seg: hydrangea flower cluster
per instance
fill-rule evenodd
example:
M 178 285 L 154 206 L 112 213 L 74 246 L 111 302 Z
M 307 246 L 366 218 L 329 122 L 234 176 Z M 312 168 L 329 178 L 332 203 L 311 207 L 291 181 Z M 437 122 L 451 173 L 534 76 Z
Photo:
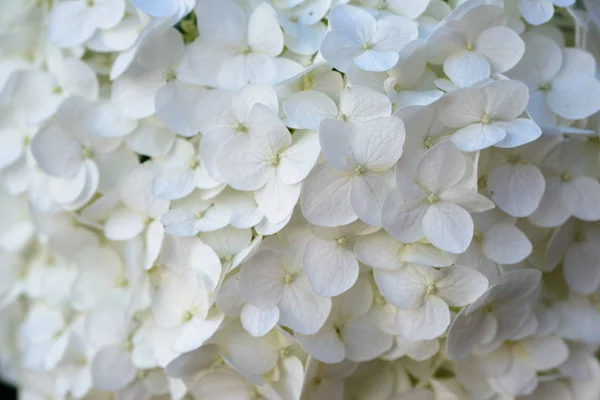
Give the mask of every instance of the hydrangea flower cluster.
M 600 84 L 598 70 L 600 9 L 589 0 L 587 10 L 573 0 L 12 0 L 0 2 L 0 371 L 3 379 L 17 386 L 23 399 L 426 400 L 600 400 Z

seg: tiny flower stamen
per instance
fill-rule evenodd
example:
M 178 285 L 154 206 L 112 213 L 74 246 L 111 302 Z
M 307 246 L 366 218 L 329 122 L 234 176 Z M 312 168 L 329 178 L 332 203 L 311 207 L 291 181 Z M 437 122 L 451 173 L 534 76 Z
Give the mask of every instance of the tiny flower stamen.
M 560 175 L 560 179 L 564 182 L 568 182 L 572 179 L 572 175 L 568 172 L 564 172 L 564 173 Z
M 430 193 L 427 198 L 428 202 L 432 204 L 438 201 L 438 198 L 436 194 L 432 193 Z
M 284 277 L 284 282 L 287 286 L 288 285 L 294 282 L 295 278 L 295 275 L 290 273 L 286 273 L 286 275 Z
M 337 238 L 336 241 L 338 245 L 343 246 L 347 243 L 347 239 L 344 237 L 339 237 L 341 238 Z
M 92 150 L 86 147 L 83 148 L 81 153 L 83 158 L 90 159 L 94 157 L 94 154 Z
M 491 121 L 491 117 L 487 113 L 482 117 L 481 122 L 483 124 L 489 124 Z
M 277 154 L 272 156 L 269 159 L 269 165 L 275 167 L 279 165 L 280 161 L 280 156 Z
M 240 52 L 243 56 L 244 55 L 251 53 L 252 49 L 249 45 L 243 45 L 242 47 L 241 45 Z
M 356 165 L 358 166 L 355 166 L 354 171 L 356 175 L 362 175 L 365 171 L 365 170 L 364 166 L 360 165 Z
M 234 130 L 238 133 L 247 133 L 248 131 L 247 127 L 240 122 L 238 121 L 237 120 L 233 126 Z

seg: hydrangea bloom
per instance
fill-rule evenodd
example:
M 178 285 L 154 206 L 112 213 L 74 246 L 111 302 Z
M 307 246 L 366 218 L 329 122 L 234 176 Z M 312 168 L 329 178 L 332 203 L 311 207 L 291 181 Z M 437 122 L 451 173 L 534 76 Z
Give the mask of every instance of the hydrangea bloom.
M 17 387 L 22 399 L 429 400 L 600 400 L 600 152 L 599 7 L 592 0 L 11 0 L 0 2 L 0 378 Z

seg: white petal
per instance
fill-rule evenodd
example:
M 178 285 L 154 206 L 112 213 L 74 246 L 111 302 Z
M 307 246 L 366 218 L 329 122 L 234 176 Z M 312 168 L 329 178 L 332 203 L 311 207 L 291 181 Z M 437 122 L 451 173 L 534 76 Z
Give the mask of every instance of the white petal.
M 353 126 L 348 123 L 334 119 L 326 119 L 320 124 L 319 134 L 320 142 L 323 154 L 325 158 L 330 163 L 338 169 L 346 171 L 352 169 L 356 164 L 354 153 L 354 145 L 355 131 Z
M 283 49 L 284 43 L 282 31 L 277 20 L 277 16 L 274 9 L 267 3 L 263 3 L 254 9 L 248 21 L 248 43 L 252 48 L 269 55 L 273 57 L 279 55 Z
M 284 280 L 286 273 L 285 269 L 279 267 L 281 262 L 279 256 L 275 253 L 271 251 L 262 251 L 255 254 L 243 264 L 240 274 L 238 285 L 241 294 L 244 299 L 257 307 L 266 308 L 272 307 L 280 302 L 283 295 L 284 287 Z
M 519 0 L 519 9 L 524 19 L 529 23 L 533 25 L 540 25 L 549 21 L 552 17 L 554 13 L 554 7 L 551 1 L 545 0 Z
M 502 73 L 512 68 L 519 62 L 525 51 L 525 44 L 518 34 L 507 26 L 496 26 L 485 30 L 479 36 L 476 41 L 476 51 L 486 57 L 491 66 L 493 72 L 497 72 Z
M 194 176 L 193 170 L 186 166 L 175 166 L 165 165 L 158 169 L 153 181 L 153 194 L 159 198 L 167 200 L 173 200 L 185 197 L 191 193 L 195 187 Z
M 461 88 L 453 91 L 440 98 L 438 115 L 442 123 L 448 127 L 457 128 L 461 128 L 480 121 L 487 111 L 485 107 L 487 102 L 483 91 L 479 88 Z
M 439 195 L 439 200 L 443 202 L 457 204 L 469 212 L 480 212 L 492 209 L 494 208 L 494 203 L 482 195 L 472 190 L 458 187 L 454 187 L 446 190 Z
M 120 345 L 114 345 L 103 348 L 95 355 L 91 365 L 91 370 L 94 387 L 106 391 L 116 391 L 122 389 L 135 379 L 135 367 L 132 365 L 130 356 L 126 349 Z
M 251 304 L 246 304 L 241 311 L 240 318 L 242 326 L 254 337 L 259 337 L 263 336 L 273 329 L 278 322 L 279 318 L 279 310 L 277 306 L 269 308 L 261 308 L 254 306 Z
M 596 290 L 600 283 L 600 270 L 599 265 L 598 252 L 593 244 L 588 242 L 572 244 L 563 261 L 563 272 L 567 284 L 572 291 L 582 294 L 590 294 Z
M 328 32 L 322 42 L 320 50 L 323 57 L 328 63 L 341 72 L 347 72 L 349 63 L 353 62 L 353 58 L 361 54 L 363 50 L 360 43 L 356 41 L 352 38 L 334 30 Z
M 351 191 L 350 198 L 353 210 L 360 220 L 370 225 L 377 226 L 381 225 L 381 215 L 383 204 L 390 190 L 389 180 L 385 173 L 374 173 L 368 172 L 355 178 Z
M 389 302 L 402 309 L 413 309 L 421 307 L 426 299 L 428 285 L 435 283 L 436 276 L 439 280 L 440 274 L 434 268 L 409 265 L 394 271 L 389 271 L 378 269 L 374 270 L 374 277 L 380 291 Z
M 386 170 L 392 167 L 398 160 L 402 154 L 403 147 L 405 136 L 404 125 L 400 119 L 396 117 L 379 117 L 366 122 L 358 126 L 354 140 L 353 147 L 357 163 L 369 169 L 377 172 Z
M 303 183 L 301 195 L 301 202 L 302 214 L 310 223 L 321 226 L 338 226 L 347 224 L 356 220 L 357 217 L 352 208 L 350 200 L 350 193 L 352 186 L 352 177 L 345 173 L 334 168 L 327 163 L 321 163 L 314 168 Z
M 465 159 L 459 150 L 451 143 L 447 141 L 443 141 L 429 149 L 421 159 L 417 167 L 417 179 L 425 188 L 434 193 L 438 193 L 442 190 L 454 186 L 462 178 L 465 172 L 466 164 Z
M 253 144 L 248 135 L 239 135 L 232 138 L 222 147 L 217 156 L 217 167 L 222 177 L 229 185 L 238 190 L 257 190 L 264 186 L 267 182 L 269 174 L 269 166 L 266 161 L 266 156 L 259 151 Z
M 547 96 L 548 104 L 553 112 L 566 119 L 579 119 L 586 118 L 594 114 L 600 110 L 600 83 L 594 76 L 576 72 L 570 73 L 566 72 L 558 75 L 551 83 L 551 90 L 548 91 Z
M 326 118 L 333 118 L 337 117 L 338 112 L 336 104 L 326 95 L 318 91 L 309 90 L 294 94 L 283 103 L 283 108 L 287 116 L 296 126 L 304 129 L 319 130 L 320 123 Z
M 133 119 L 140 119 L 154 114 L 155 110 L 155 95 L 159 88 L 164 85 L 165 81 L 161 71 L 147 70 L 135 65 L 113 83 L 111 97 L 111 101 L 120 108 L 121 112 L 126 116 Z
M 111 240 L 128 240 L 132 239 L 141 233 L 145 227 L 145 222 L 143 216 L 126 210 L 112 212 L 107 219 L 104 226 L 104 233 L 107 238 Z
M 564 184 L 564 186 L 560 191 L 560 195 L 562 199 L 562 203 L 567 210 L 574 216 L 582 220 L 593 221 L 600 219 L 600 210 L 596 206 L 600 200 L 600 183 L 595 179 L 586 176 L 582 176 Z
M 263 338 L 255 338 L 245 333 L 236 333 L 231 336 L 227 342 L 227 349 L 232 360 L 235 366 L 246 372 L 262 375 L 270 370 L 274 366 L 277 361 L 277 350 L 271 346 L 268 341 Z
M 248 129 L 248 133 L 253 145 L 260 150 L 267 156 L 278 154 L 289 147 L 292 142 L 291 135 L 283 123 L 275 113 L 265 105 L 258 103 L 252 107 L 247 121 Z
M 203 345 L 207 340 L 211 338 L 221 325 L 223 320 L 224 315 L 219 312 L 215 312 L 208 315 L 206 319 L 198 317 L 194 317 L 178 329 L 178 334 L 172 344 L 172 350 L 178 353 L 184 353 L 192 351 Z
M 317 295 L 313 290 L 305 277 L 299 277 L 291 284 L 286 286 L 279 306 L 280 312 L 280 317 L 279 324 L 286 326 L 298 333 L 307 335 L 316 333 L 323 325 L 328 318 L 331 307 L 331 299 Z
M 505 130 L 506 132 L 506 137 L 494 145 L 501 148 L 513 148 L 532 142 L 541 136 L 542 132 L 540 127 L 532 120 L 521 118 L 511 121 L 498 121 L 493 124 Z
M 423 237 L 422 222 L 425 215 L 429 207 L 425 202 L 427 195 L 423 189 L 409 179 L 406 186 L 393 188 L 385 199 L 382 209 L 381 221 L 384 228 L 388 233 L 397 239 L 406 242 L 415 242 Z
M 305 335 L 297 334 L 295 336 L 302 347 L 314 358 L 322 362 L 333 364 L 341 362 L 345 357 L 345 347 L 334 329 L 330 328 L 328 329 L 324 329 L 313 335 Z
M 496 263 L 503 264 L 515 264 L 521 262 L 531 254 L 532 248 L 532 244 L 524 233 L 514 226 L 507 224 L 495 224 L 485 232 L 482 244 L 482 250 L 485 256 Z
M 492 198 L 499 207 L 510 215 L 516 217 L 522 217 L 530 215 L 539 205 L 545 189 L 545 180 L 539 169 L 533 165 L 518 163 L 502 165 L 493 169 L 488 175 L 488 186 Z
M 336 296 L 346 291 L 352 287 L 358 278 L 359 269 L 358 264 L 352 252 L 340 245 L 334 240 L 324 240 L 316 238 L 310 241 L 306 246 L 303 257 L 303 265 L 309 281 L 313 289 L 322 296 Z
M 486 321 L 492 321 L 492 319 L 486 318 L 486 313 L 482 312 L 478 312 L 468 313 L 469 308 L 463 308 L 459 313 L 450 326 L 446 343 L 446 352 L 451 360 L 466 359 L 475 346 L 479 345 L 486 333 Z M 494 328 L 491 337 L 495 336 L 495 328 Z
M 361 43 L 372 38 L 376 31 L 376 19 L 364 10 L 356 7 L 345 5 L 339 5 L 331 10 L 329 17 L 329 22 L 333 30 L 339 31 L 345 35 L 352 37 Z
M 400 242 L 381 230 L 371 235 L 359 236 L 356 240 L 354 248 L 354 253 L 357 259 L 363 263 L 374 268 L 392 270 L 403 267 L 402 258 L 402 252 L 404 245 Z
M 381 355 L 391 347 L 393 342 L 393 337 L 380 330 L 374 322 L 373 314 L 367 314 L 357 319 L 349 322 L 344 325 L 341 336 L 346 349 L 346 356 L 350 361 L 361 362 L 371 360 Z
M 49 25 L 50 27 L 49 34 L 51 41 L 59 47 L 64 48 L 72 47 L 81 44 L 90 38 L 96 29 L 89 11 L 84 2 L 67 2 L 53 7 L 49 17 Z
M 299 199 L 301 187 L 300 183 L 293 185 L 284 184 L 278 176 L 274 176 L 260 189 L 255 192 L 255 197 L 258 208 L 271 223 L 278 223 L 286 219 L 293 210 Z
M 473 222 L 469 213 L 459 206 L 453 204 L 437 203 L 430 206 L 423 218 L 423 233 L 430 243 L 441 249 L 455 254 L 459 254 L 465 251 L 468 247 L 473 236 Z
M 450 312 L 447 304 L 440 298 L 436 296 L 432 296 L 420 308 L 408 310 L 399 310 L 396 319 L 396 323 L 399 334 L 403 339 L 412 341 L 433 339 L 442 335 L 450 323 Z
M 366 86 L 354 85 L 343 90 L 340 97 L 340 113 L 346 117 L 348 122 L 357 125 L 364 123 L 376 117 L 389 117 L 392 110 L 392 105 L 389 99 L 383 94 Z
M 398 62 L 399 58 L 398 53 L 393 51 L 383 52 L 372 50 L 366 50 L 360 55 L 354 58 L 355 65 L 364 70 L 367 71 L 379 72 L 388 70 L 394 66 Z
M 561 338 L 555 337 L 548 337 L 546 338 L 536 338 L 526 339 L 520 343 L 527 351 L 529 356 L 527 362 L 531 367 L 537 370 L 548 370 L 557 367 L 566 361 L 569 354 L 569 349 L 566 344 Z
M 390 15 L 377 20 L 377 30 L 375 35 L 372 40 L 375 50 L 382 52 L 399 52 L 409 43 L 418 38 L 418 27 L 416 23 L 410 19 L 403 16 Z
M 168 128 L 185 137 L 191 137 L 197 135 L 200 131 L 202 123 L 199 119 L 201 114 L 196 111 L 201 106 L 203 90 L 199 87 L 182 83 L 177 80 L 168 83 L 159 89 L 156 94 L 155 101 L 156 115 Z
M 50 125 L 39 132 L 34 138 L 31 145 L 31 149 L 34 156 L 40 167 L 49 174 L 59 177 L 68 177 L 74 175 L 80 168 L 83 162 L 82 147 L 74 138 L 62 129 L 55 125 Z
M 450 306 L 461 307 L 473 302 L 484 293 L 488 286 L 488 281 L 486 277 L 479 272 L 469 267 L 455 267 L 447 267 L 440 271 L 444 274 L 443 279 L 436 283 L 437 295 L 446 301 Z
M 452 135 L 452 141 L 461 151 L 469 152 L 481 150 L 494 145 L 505 139 L 507 132 L 500 127 L 494 124 L 475 123 L 464 128 L 461 128 Z
M 292 146 L 283 152 L 280 156 L 280 161 L 278 169 L 279 178 L 285 183 L 289 185 L 293 185 L 298 183 L 306 177 L 314 166 L 320 153 L 319 135 L 310 131 L 296 131 L 292 137 Z
M 485 56 L 475 51 L 463 51 L 463 52 L 453 55 L 447 58 L 443 65 L 444 71 L 449 78 L 457 85 L 463 87 L 467 87 L 489 77 L 491 73 L 491 66 Z

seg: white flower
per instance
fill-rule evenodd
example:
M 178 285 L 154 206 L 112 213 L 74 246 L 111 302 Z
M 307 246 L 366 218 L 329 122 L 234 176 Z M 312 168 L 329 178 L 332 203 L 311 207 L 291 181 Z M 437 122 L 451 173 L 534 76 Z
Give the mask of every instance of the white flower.
M 330 10 L 329 21 L 331 29 L 327 34 L 322 42 L 321 49 L 324 58 L 339 71 L 346 72 L 351 62 L 361 69 L 369 71 L 386 71 L 395 65 L 399 58 L 398 53 L 412 40 L 417 39 L 418 33 L 416 24 L 408 18 L 394 15 L 384 17 L 380 19 L 376 19 L 367 12 L 359 8 L 345 5 L 340 5 Z
M 363 123 L 355 127 L 348 123 L 328 118 L 321 124 L 319 136 L 323 153 L 327 161 L 316 166 L 309 175 L 304 184 L 301 203 L 303 214 L 308 221 L 318 226 L 337 226 L 352 222 L 358 218 L 367 223 L 375 225 L 380 225 L 382 203 L 389 190 L 392 168 L 401 156 L 404 139 L 404 127 L 401 120 L 395 117 L 379 117 Z
M 234 136 L 222 147 L 217 156 L 217 167 L 223 180 L 235 189 L 253 191 L 259 210 L 273 223 L 280 222 L 290 214 L 297 202 L 300 195 L 301 182 L 311 170 L 318 156 L 319 147 L 317 134 L 310 132 L 297 132 L 292 136 L 277 116 L 263 104 L 257 104 L 250 110 L 249 119 L 251 128 L 247 134 Z
M 525 110 L 529 98 L 526 86 L 520 82 L 512 80 L 489 83 L 483 87 L 458 89 L 440 99 L 438 115 L 444 125 L 458 130 L 452 135 L 452 141 L 460 150 L 469 152 L 483 149 L 492 146 L 507 148 L 517 147 L 530 142 L 541 136 L 541 129 L 531 120 L 524 118 L 519 118 Z
M 411 341 L 435 339 L 443 334 L 450 323 L 450 313 L 449 306 L 460 307 L 470 304 L 478 298 L 487 288 L 487 279 L 480 273 L 470 268 L 456 266 L 444 268 L 438 271 L 430 267 L 411 265 L 407 265 L 394 271 L 376 270 L 375 279 L 379 288 L 384 296 L 393 304 L 398 307 L 396 322 L 399 334 L 403 339 Z
M 199 68 L 192 73 L 198 83 L 212 82 L 212 86 L 235 91 L 250 83 L 276 83 L 273 78 L 277 72 L 276 68 L 284 65 L 274 63 L 273 58 L 279 55 L 283 49 L 284 39 L 274 9 L 264 1 L 248 15 L 235 1 L 225 0 L 217 3 L 207 0 L 202 0 L 197 3 L 195 10 L 198 20 L 199 38 L 189 56 L 193 68 Z
M 415 242 L 425 237 L 429 242 L 442 250 L 457 254 L 465 251 L 470 244 L 473 234 L 473 222 L 469 212 L 480 212 L 494 207 L 492 202 L 480 194 L 459 185 L 465 172 L 466 164 L 464 156 L 450 142 L 441 142 L 430 149 L 418 163 L 416 182 L 401 170 L 396 171 L 396 186 L 384 200 L 382 216 L 383 226 L 391 235 L 404 242 Z
M 532 296 L 538 289 L 541 276 L 540 271 L 529 269 L 512 271 L 500 276 L 480 298 L 469 306 L 462 309 L 451 324 L 446 344 L 446 350 L 450 359 L 463 359 L 472 351 L 474 347 L 482 344 L 487 345 L 493 342 L 500 343 L 504 340 L 509 338 L 521 329 L 523 325 L 527 320 L 531 311 Z M 519 304 L 519 312 L 506 312 L 507 310 L 516 311 L 515 304 Z
M 584 220 L 593 221 L 600 219 L 600 211 L 594 206 L 600 197 L 600 184 L 597 179 L 591 177 L 591 167 L 595 161 L 584 142 L 574 138 L 560 143 L 547 154 L 542 163 L 541 168 L 546 178 L 546 188 L 539 206 L 528 218 L 537 226 L 557 226 L 565 222 L 571 215 Z
M 117 25 L 123 17 L 125 12 L 125 0 L 70 0 L 55 4 L 53 7 L 49 17 L 49 31 L 50 39 L 59 47 L 66 48 L 82 44 L 93 36 L 97 29 L 109 29 Z
M 336 118 L 354 124 L 359 124 L 378 117 L 387 117 L 391 115 L 392 105 L 387 97 L 367 87 L 361 86 L 353 86 L 343 90 L 340 95 L 339 108 L 332 99 L 323 93 L 315 90 L 308 90 L 299 92 L 289 97 L 283 104 L 283 108 L 289 120 L 288 126 L 296 129 L 300 128 L 304 129 L 319 130 L 321 122 L 328 118 Z
M 529 23 L 533 25 L 540 25 L 549 21 L 554 14 L 554 7 L 568 7 L 574 4 L 575 0 L 519 0 L 518 2 L 520 11 L 524 19 Z
M 378 328 L 374 322 L 374 314 L 368 313 L 372 302 L 372 288 L 366 280 L 362 279 L 350 290 L 335 299 L 329 318 L 323 327 L 314 335 L 306 335 L 296 334 L 296 337 L 302 346 L 316 359 L 328 363 L 338 363 L 346 358 L 353 361 L 364 361 L 373 359 L 387 351 L 392 345 L 392 336 L 385 333 Z
M 462 87 L 469 86 L 490 77 L 492 73 L 503 73 L 509 70 L 517 64 L 523 55 L 525 48 L 523 41 L 514 31 L 503 25 L 505 18 L 503 9 L 494 5 L 482 5 L 471 8 L 456 19 L 451 19 L 444 23 L 427 38 L 428 61 L 434 64 L 443 64 L 444 72 L 455 84 Z
M 556 126 L 557 122 L 557 116 L 567 119 L 579 119 L 586 118 L 600 110 L 600 97 L 597 93 L 600 89 L 600 82 L 595 78 L 596 64 L 591 54 L 579 49 L 561 49 L 560 45 L 550 38 L 534 33 L 528 33 L 524 38 L 527 49 L 522 59 L 508 75 L 525 83 L 529 87 L 530 97 L 527 109 L 533 120 L 541 125 Z
M 185 52 L 183 39 L 180 33 L 172 27 L 168 29 L 156 29 L 149 34 L 138 50 L 134 62 L 125 73 L 117 78 L 112 86 L 111 100 L 125 116 L 135 119 L 140 119 L 154 114 L 156 110 L 155 99 L 161 88 L 176 78 L 179 61 Z
M 250 303 L 243 308 L 241 315 L 242 324 L 247 324 L 258 317 L 253 309 L 257 307 L 262 310 L 261 322 L 271 326 L 265 331 L 270 330 L 277 322 L 292 329 L 296 332 L 303 334 L 315 334 L 325 322 L 331 309 L 331 300 L 326 297 L 322 297 L 313 291 L 306 276 L 302 270 L 302 258 L 294 252 L 286 251 L 282 249 L 279 253 L 271 249 L 259 251 L 244 263 L 240 272 L 238 286 L 242 297 Z M 266 314 L 267 310 L 271 310 L 268 315 L 273 315 L 271 324 Z
M 190 272 L 177 274 L 166 270 L 161 273 L 159 290 L 153 300 L 152 309 L 157 323 L 160 327 L 170 331 L 172 339 L 170 346 L 175 353 L 184 353 L 196 349 L 212 336 L 219 327 L 224 317 L 222 313 L 210 309 L 212 304 L 210 289 L 200 277 Z
M 193 7 L 195 1 L 191 0 L 168 0 L 164 1 L 146 0 L 133 0 L 132 2 L 135 7 L 148 14 L 155 17 L 162 17 L 175 15 L 183 16 L 189 12 Z

